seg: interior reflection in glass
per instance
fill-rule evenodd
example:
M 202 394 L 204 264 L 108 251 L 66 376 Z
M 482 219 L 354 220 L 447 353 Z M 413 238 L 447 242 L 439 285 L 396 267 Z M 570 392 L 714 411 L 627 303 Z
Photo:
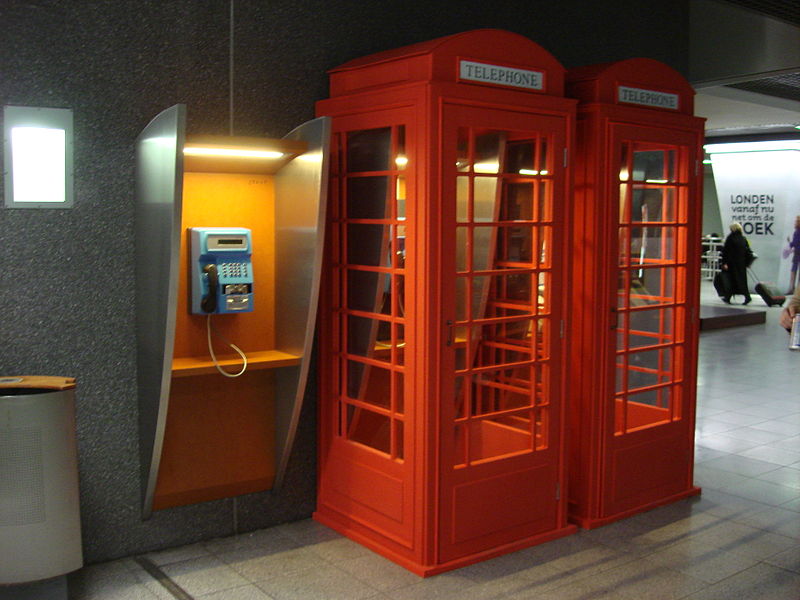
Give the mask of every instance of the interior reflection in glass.
M 455 465 L 467 465 L 477 461 L 496 460 L 508 455 L 547 447 L 548 364 L 537 364 L 549 357 L 549 276 L 552 199 L 552 183 L 549 170 L 549 146 L 544 136 L 511 132 L 460 128 L 457 141 L 456 212 L 456 323 L 451 330 L 456 372 Z
M 387 454 L 396 460 L 403 457 L 403 367 L 405 360 L 405 289 L 406 229 L 405 218 L 407 195 L 406 177 L 409 161 L 406 151 L 405 127 L 396 126 L 348 132 L 344 137 L 344 160 L 347 174 L 343 183 L 343 223 L 339 232 L 344 250 L 339 280 L 342 312 L 340 325 L 343 362 L 336 371 L 343 380 L 340 387 L 346 409 L 340 412 L 342 419 L 341 433 L 352 441 Z

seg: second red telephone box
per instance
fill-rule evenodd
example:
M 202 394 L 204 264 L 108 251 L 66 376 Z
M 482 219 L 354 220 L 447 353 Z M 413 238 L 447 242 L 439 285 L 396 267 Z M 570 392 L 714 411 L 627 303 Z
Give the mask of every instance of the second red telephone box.
M 563 67 L 544 49 L 521 35 L 481 29 L 355 60 L 331 71 L 331 98 L 318 104 L 318 114 L 332 117 L 332 172 L 325 274 L 321 296 L 320 367 L 320 446 L 318 502 L 315 518 L 421 575 L 429 575 L 571 533 L 562 492 L 565 477 L 563 332 L 568 175 L 566 157 L 574 121 L 574 101 L 563 98 Z
M 682 76 L 663 63 L 646 58 L 570 70 L 567 76 L 567 94 L 579 100 L 576 147 L 572 314 L 570 419 L 569 500 L 570 519 L 583 527 L 595 527 L 700 491 L 692 484 L 696 364 L 699 323 L 699 270 L 703 120 L 692 116 L 694 91 Z

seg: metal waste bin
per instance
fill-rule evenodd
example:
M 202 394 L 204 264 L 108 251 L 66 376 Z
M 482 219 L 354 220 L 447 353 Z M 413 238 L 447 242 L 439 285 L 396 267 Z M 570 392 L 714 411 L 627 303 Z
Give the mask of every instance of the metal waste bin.
M 83 564 L 80 524 L 75 415 L 75 380 L 71 378 L 39 376 L 0 377 L 0 558 L 0 598 L 11 586 L 55 578 L 80 568 Z

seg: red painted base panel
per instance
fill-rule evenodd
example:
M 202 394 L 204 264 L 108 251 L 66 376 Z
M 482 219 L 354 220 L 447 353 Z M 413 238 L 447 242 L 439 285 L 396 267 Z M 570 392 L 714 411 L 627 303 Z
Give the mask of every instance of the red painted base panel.
M 574 534 L 578 530 L 575 525 L 569 524 L 562 528 L 520 540 L 440 564 L 422 564 L 393 551 L 362 532 L 363 528 L 356 523 L 345 523 L 338 520 L 335 516 L 317 511 L 313 515 L 313 519 L 322 524 L 327 526 L 341 534 L 421 577 L 428 577 L 467 566 L 499 556 Z
M 701 488 L 695 486 L 685 491 L 633 509 L 608 516 L 602 517 L 582 517 L 578 515 L 570 514 L 568 518 L 572 522 L 584 529 L 591 529 L 599 527 L 627 518 L 636 514 L 642 513 L 683 499 L 701 494 Z

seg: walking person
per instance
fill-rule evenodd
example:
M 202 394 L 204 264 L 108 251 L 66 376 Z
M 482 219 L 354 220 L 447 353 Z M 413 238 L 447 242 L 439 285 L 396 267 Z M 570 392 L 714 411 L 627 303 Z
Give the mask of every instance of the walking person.
M 789 291 L 786 293 L 791 294 L 795 291 L 795 287 L 797 283 L 798 266 L 800 266 L 800 215 L 795 217 L 794 231 L 792 237 L 786 239 L 789 243 L 789 250 L 792 255 L 792 259 L 790 281 Z
M 739 294 L 744 296 L 744 305 L 750 304 L 751 300 L 747 279 L 747 267 L 752 263 L 754 256 L 747 240 L 744 236 L 742 226 L 737 222 L 730 224 L 730 232 L 725 240 L 721 254 L 722 270 L 727 271 L 730 277 L 730 292 L 723 297 L 723 301 L 729 304 L 732 296 Z

